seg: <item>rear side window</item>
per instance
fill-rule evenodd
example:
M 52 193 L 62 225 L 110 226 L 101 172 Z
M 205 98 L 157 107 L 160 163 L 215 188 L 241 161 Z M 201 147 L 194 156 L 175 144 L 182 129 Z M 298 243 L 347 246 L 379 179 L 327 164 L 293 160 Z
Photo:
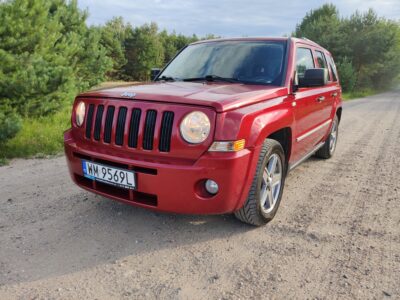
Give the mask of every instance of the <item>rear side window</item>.
M 326 59 L 324 53 L 320 51 L 316 51 L 317 60 L 320 67 L 323 68 L 328 69 L 328 67 Z
M 307 69 L 310 69 L 315 67 L 311 49 L 305 48 L 297 48 L 296 53 L 296 69 L 299 79 L 304 78 L 304 74 Z
M 338 81 L 338 79 L 337 70 L 334 62 L 332 57 L 330 56 L 328 56 L 328 59 L 329 67 L 331 71 L 333 77 L 333 81 Z

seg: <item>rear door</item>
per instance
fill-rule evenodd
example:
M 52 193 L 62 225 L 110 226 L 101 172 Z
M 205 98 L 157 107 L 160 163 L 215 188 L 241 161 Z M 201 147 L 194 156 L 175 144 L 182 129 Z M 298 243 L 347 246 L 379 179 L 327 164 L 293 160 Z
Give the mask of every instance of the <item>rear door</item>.
M 329 120 L 331 118 L 332 110 L 334 103 L 334 99 L 338 93 L 335 94 L 335 89 L 336 91 L 335 84 L 333 80 L 332 75 L 329 69 L 328 62 L 327 58 L 324 52 L 318 49 L 314 51 L 316 59 L 316 62 L 319 68 L 323 68 L 328 70 L 329 78 L 328 84 L 324 87 L 320 88 L 321 91 L 320 100 L 316 102 L 319 108 L 321 117 L 325 120 Z M 320 133 L 325 137 L 323 129 Z M 325 134 L 327 131 L 325 128 Z
M 332 93 L 331 93 L 333 102 L 336 102 L 341 99 L 341 89 L 340 85 L 337 71 L 333 58 L 330 54 L 331 53 L 326 53 L 327 62 L 328 62 L 329 71 L 331 79 L 331 85 Z M 335 113 L 334 111 L 333 114 Z

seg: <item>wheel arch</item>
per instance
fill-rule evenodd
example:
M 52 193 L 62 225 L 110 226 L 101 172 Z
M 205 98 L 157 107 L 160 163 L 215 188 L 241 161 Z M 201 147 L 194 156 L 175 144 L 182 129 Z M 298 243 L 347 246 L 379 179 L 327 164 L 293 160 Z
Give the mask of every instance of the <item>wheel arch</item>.
M 286 163 L 286 170 L 290 159 L 292 148 L 292 131 L 291 127 L 284 127 L 272 133 L 265 138 L 275 140 L 280 143 L 284 151 Z
M 338 107 L 336 111 L 336 115 L 338 118 L 339 123 L 340 123 L 342 114 L 342 107 L 340 107 L 342 106 Z

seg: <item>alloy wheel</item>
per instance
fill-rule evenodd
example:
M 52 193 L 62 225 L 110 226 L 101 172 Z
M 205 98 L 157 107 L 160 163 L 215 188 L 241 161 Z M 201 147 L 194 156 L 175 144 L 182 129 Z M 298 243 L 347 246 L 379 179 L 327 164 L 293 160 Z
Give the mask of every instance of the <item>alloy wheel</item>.
M 260 193 L 260 200 L 261 208 L 264 213 L 270 213 L 274 208 L 279 198 L 282 183 L 282 179 L 283 171 L 281 158 L 278 154 L 274 153 L 270 157 L 264 169 L 263 174 Z

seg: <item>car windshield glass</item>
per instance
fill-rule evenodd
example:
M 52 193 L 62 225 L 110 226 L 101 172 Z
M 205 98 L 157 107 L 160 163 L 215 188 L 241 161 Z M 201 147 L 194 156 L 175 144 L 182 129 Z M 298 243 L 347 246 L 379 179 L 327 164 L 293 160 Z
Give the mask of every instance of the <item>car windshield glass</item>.
M 286 51 L 286 42 L 264 41 L 223 41 L 219 42 L 209 42 L 191 45 L 185 48 L 165 69 L 159 77 L 159 79 L 166 78 L 172 78 L 175 80 L 192 81 L 203 80 L 221 81 L 233 83 L 239 82 L 253 84 L 281 85 L 283 76 L 285 49 Z

